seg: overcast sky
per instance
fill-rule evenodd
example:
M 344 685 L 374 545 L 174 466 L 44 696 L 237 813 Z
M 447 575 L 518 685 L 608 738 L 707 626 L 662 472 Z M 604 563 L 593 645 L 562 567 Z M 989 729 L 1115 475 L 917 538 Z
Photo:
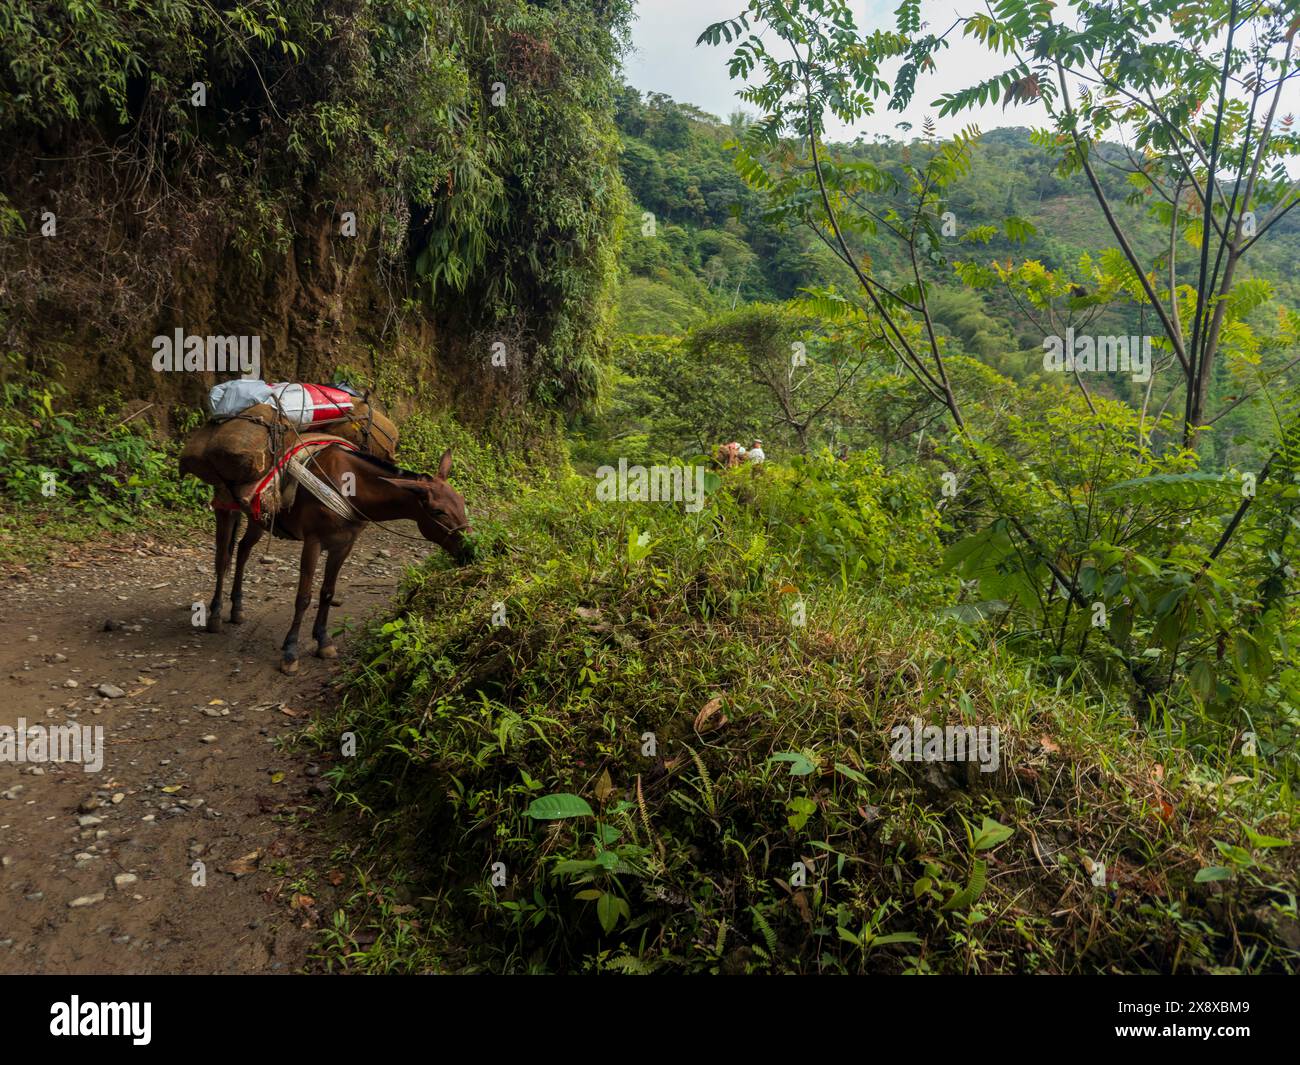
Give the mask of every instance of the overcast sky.
M 725 45 L 696 47 L 695 40 L 707 25 L 737 15 L 747 6 L 745 0 L 638 0 L 638 18 L 633 28 L 633 52 L 625 63 L 628 82 L 642 91 L 664 92 L 680 102 L 690 103 L 724 119 L 738 107 L 754 110 L 735 98 L 736 84 L 728 79 L 726 65 L 731 50 Z M 1037 103 L 1004 108 L 998 103 L 940 120 L 932 103 L 940 97 L 1010 68 L 1013 59 L 996 54 L 961 34 L 960 27 L 948 37 L 950 46 L 936 55 L 937 71 L 919 77 L 913 105 L 905 112 L 884 111 L 866 118 L 854 129 L 831 125 L 832 137 L 850 140 L 859 133 L 904 137 L 918 134 L 925 115 L 934 118 L 941 137 L 973 123 L 983 131 L 1001 126 L 1046 126 L 1045 111 Z M 981 7 L 975 0 L 923 0 L 921 16 L 933 33 L 948 29 L 960 12 L 968 13 Z M 894 29 L 898 0 L 853 0 L 859 30 Z M 1284 89 L 1280 114 L 1300 110 L 1300 82 L 1293 82 Z M 895 126 L 901 121 L 911 122 L 915 133 L 906 134 Z M 1300 171 L 1300 161 L 1292 160 L 1289 170 Z
M 660 92 L 724 118 L 739 107 L 754 110 L 735 98 L 736 84 L 728 78 L 726 64 L 731 50 L 725 46 L 694 45 L 704 27 L 740 13 L 746 7 L 745 0 L 638 0 L 638 18 L 632 31 L 634 49 L 626 64 L 627 80 L 639 90 Z M 952 46 L 938 55 L 939 70 L 920 78 L 914 105 L 902 113 L 890 111 L 866 118 L 857 128 L 832 127 L 834 135 L 850 139 L 859 132 L 902 136 L 895 123 L 910 121 L 918 133 L 921 120 L 926 114 L 935 119 L 941 136 L 975 122 L 982 130 L 1007 125 L 1042 125 L 1043 113 L 1035 106 L 1010 107 L 1004 114 L 999 104 L 975 110 L 941 121 L 931 103 L 944 93 L 955 91 L 1012 65 L 1006 57 L 997 56 L 961 35 L 959 29 L 949 38 Z M 858 0 L 854 5 L 860 31 L 893 27 L 897 0 Z M 959 7 L 957 0 L 925 0 L 922 14 L 933 30 L 945 29 L 955 20 Z M 968 12 L 972 6 L 968 1 L 961 7 Z

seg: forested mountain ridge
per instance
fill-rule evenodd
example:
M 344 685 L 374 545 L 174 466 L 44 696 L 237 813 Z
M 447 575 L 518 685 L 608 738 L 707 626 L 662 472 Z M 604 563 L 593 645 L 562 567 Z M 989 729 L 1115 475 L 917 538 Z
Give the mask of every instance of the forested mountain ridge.
M 697 419 L 657 436 L 643 401 L 652 391 L 661 402 L 666 388 L 648 389 L 637 378 L 664 362 L 667 338 L 710 335 L 713 318 L 754 306 L 770 319 L 728 356 L 742 359 L 762 335 L 771 360 L 779 346 L 825 334 L 827 305 L 814 295 L 831 289 L 852 296 L 857 280 L 822 234 L 767 210 L 762 191 L 747 183 L 736 160 L 755 117 L 738 110 L 724 122 L 698 108 L 623 85 L 615 114 L 622 143 L 621 171 L 631 199 L 620 254 L 618 326 L 627 337 L 619 364 L 625 372 L 613 419 L 638 426 L 634 438 L 678 454 L 700 449 L 708 432 L 748 432 L 798 442 L 785 429 L 753 417 L 753 395 L 725 415 L 739 428 L 709 430 Z M 1083 173 L 1062 165 L 1061 143 L 1050 133 L 1011 126 L 972 134 L 960 175 L 944 191 L 940 256 L 930 278 L 927 311 L 948 356 L 973 359 L 1015 383 L 1060 382 L 1044 368 L 1046 338 L 1082 334 L 1099 337 L 1154 338 L 1153 359 L 1172 362 L 1155 317 L 1136 299 L 1113 233 Z M 1273 384 L 1285 388 L 1295 326 L 1287 314 L 1300 294 L 1300 212 L 1284 214 L 1237 274 L 1252 300 L 1248 318 L 1258 337 L 1247 340 L 1234 370 L 1223 360 L 1215 368 L 1208 391 L 1228 411 L 1203 446 L 1204 461 L 1212 465 L 1260 458 L 1246 442 L 1274 418 L 1266 402 L 1256 396 L 1250 379 L 1280 372 Z M 1171 233 L 1151 211 L 1153 188 L 1131 172 L 1139 161 L 1118 144 L 1102 143 L 1095 154 L 1102 192 L 1140 256 L 1165 272 Z M 870 166 L 892 174 L 939 150 L 944 142 L 902 124 L 903 139 L 878 138 L 825 145 L 827 159 L 845 167 Z M 895 432 L 888 406 L 911 405 L 903 394 L 892 394 L 861 438 L 852 428 L 880 398 L 851 390 L 832 406 L 821 430 L 801 440 L 839 445 Z M 891 288 L 908 278 L 907 249 L 881 227 L 850 234 L 853 252 Z M 1137 408 L 1163 411 L 1173 394 L 1158 373 L 1153 387 L 1142 374 L 1113 374 L 1088 386 Z M 1197 207 L 1185 202 L 1175 272 L 1180 286 L 1195 286 L 1196 270 Z M 687 397 L 676 395 L 669 408 L 690 409 Z M 736 396 L 748 387 L 743 373 L 733 381 Z M 906 416 L 898 426 L 916 431 Z
M 622 143 L 621 172 L 634 204 L 621 254 L 620 327 L 629 333 L 677 333 L 717 311 L 748 302 L 795 299 L 803 288 L 831 283 L 851 288 L 852 276 L 842 263 L 807 230 L 776 225 L 764 218 L 760 199 L 735 170 L 733 145 L 753 118 L 739 110 L 726 123 L 692 105 L 623 85 L 615 114 Z M 1036 141 L 1028 127 L 1006 127 L 984 131 L 973 148 L 970 172 L 954 184 L 947 202 L 957 240 L 968 230 L 1001 225 L 1005 216 L 1019 216 L 1036 230 L 1021 243 L 1001 233 L 985 245 L 971 245 L 954 256 L 980 262 L 1033 259 L 1054 270 L 1076 268 L 1081 258 L 1116 243 L 1082 174 L 1060 175 L 1059 158 Z M 963 288 L 955 272 L 935 302 L 935 317 L 961 350 L 1019 380 L 1032 373 L 1043 338 L 1005 293 L 993 288 L 979 294 Z M 1300 217 L 1293 214 L 1280 222 L 1274 240 L 1261 248 L 1253 269 L 1273 288 L 1273 305 L 1294 305 L 1300 295 Z M 1144 218 L 1142 198 L 1130 204 L 1136 186 L 1113 165 L 1099 168 L 1107 196 L 1126 223 L 1141 225 L 1148 250 L 1161 248 L 1169 236 Z M 925 139 L 900 130 L 900 139 L 878 139 L 828 145 L 830 155 L 848 160 L 868 159 L 885 166 L 901 160 Z M 1136 315 L 1101 315 L 1097 332 L 1139 332 Z M 866 241 L 861 251 L 897 268 L 899 252 L 884 240 Z M 654 214 L 658 241 L 641 237 L 642 211 Z M 1102 156 L 1115 164 L 1123 160 L 1123 150 L 1114 145 Z

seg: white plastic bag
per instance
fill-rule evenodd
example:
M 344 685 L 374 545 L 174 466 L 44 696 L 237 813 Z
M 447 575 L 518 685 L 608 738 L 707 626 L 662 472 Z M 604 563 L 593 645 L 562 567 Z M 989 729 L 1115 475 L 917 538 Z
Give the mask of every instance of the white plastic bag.
M 272 388 L 266 383 L 259 380 L 236 379 L 218 384 L 211 389 L 208 396 L 208 407 L 210 416 L 214 418 L 230 417 L 258 404 L 268 402 L 272 395 Z

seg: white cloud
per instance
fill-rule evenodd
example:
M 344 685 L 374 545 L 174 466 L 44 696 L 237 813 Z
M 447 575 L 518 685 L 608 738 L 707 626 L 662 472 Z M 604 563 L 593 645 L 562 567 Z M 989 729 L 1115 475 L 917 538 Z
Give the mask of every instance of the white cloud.
M 724 118 L 738 107 L 754 110 L 736 98 L 737 85 L 727 75 L 728 46 L 696 46 L 695 41 L 706 26 L 742 12 L 746 0 L 640 0 L 633 36 L 634 52 L 627 61 L 628 82 L 642 91 L 664 92 L 681 102 L 690 103 Z M 859 134 L 903 136 L 896 123 L 907 121 L 917 132 L 924 117 L 933 117 L 941 137 L 973 124 L 984 130 L 1000 127 L 1046 125 L 1046 115 L 1041 105 L 989 105 L 940 120 L 933 104 L 941 95 L 962 89 L 1010 68 L 1014 60 L 991 52 L 980 43 L 962 35 L 959 27 L 948 36 L 950 46 L 936 54 L 937 69 L 918 78 L 914 101 L 904 112 L 884 111 L 866 118 L 854 127 L 831 126 L 832 138 L 850 140 Z M 953 24 L 961 11 L 968 13 L 980 6 L 973 0 L 924 0 L 921 15 L 933 32 L 941 32 Z M 858 10 L 859 30 L 894 29 L 897 0 L 861 0 Z M 1280 115 L 1300 109 L 1300 82 L 1292 82 L 1283 92 Z M 1292 161 L 1289 171 L 1300 172 L 1300 161 Z M 884 72 L 888 82 L 894 71 Z
M 661 92 L 724 118 L 738 107 L 753 110 L 736 97 L 737 84 L 726 74 L 730 48 L 694 44 L 701 32 L 710 24 L 737 15 L 745 6 L 744 0 L 641 0 L 633 33 L 634 52 L 627 61 L 627 80 L 642 92 Z M 1043 118 L 1041 108 L 1025 106 L 1002 109 L 999 104 L 974 110 L 940 121 L 932 104 L 941 94 L 962 88 L 1010 66 L 1008 59 L 991 53 L 956 31 L 949 39 L 953 45 L 937 55 L 938 70 L 919 79 L 914 103 L 904 112 L 884 111 L 865 119 L 851 129 L 843 126 L 832 127 L 832 136 L 850 140 L 860 132 L 869 136 L 879 133 L 900 136 L 895 124 L 907 120 L 918 130 L 924 116 L 933 117 L 942 136 L 973 123 L 982 129 L 1039 124 Z M 879 28 L 893 28 L 895 4 L 868 0 L 860 15 L 859 28 L 867 32 Z M 957 18 L 957 6 L 950 0 L 932 0 L 923 5 L 923 16 L 935 29 L 948 27 Z

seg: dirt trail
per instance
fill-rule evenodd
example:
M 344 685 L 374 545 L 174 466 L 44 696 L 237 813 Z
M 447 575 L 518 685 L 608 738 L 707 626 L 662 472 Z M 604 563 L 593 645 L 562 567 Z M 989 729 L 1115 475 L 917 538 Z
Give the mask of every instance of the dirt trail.
M 196 533 L 166 544 L 146 539 L 86 544 L 45 569 L 9 573 L 0 578 L 0 726 L 103 726 L 104 761 L 97 773 L 73 763 L 0 761 L 0 973 L 290 973 L 306 965 L 317 922 L 330 912 L 330 845 L 309 827 L 328 806 L 328 788 L 307 756 L 276 744 L 302 728 L 330 695 L 330 685 L 349 653 L 350 634 L 338 638 L 343 660 L 329 662 L 312 657 L 309 637 L 297 677 L 278 673 L 278 649 L 291 616 L 299 545 L 264 538 L 250 561 L 245 593 L 245 623 L 210 635 L 191 625 L 191 607 L 211 596 L 211 558 L 207 539 Z M 405 564 L 426 554 L 423 545 L 368 531 L 339 579 L 342 605 L 331 614 L 332 627 L 372 615 L 392 598 Z M 194 862 L 203 862 L 207 886 L 194 886 Z

